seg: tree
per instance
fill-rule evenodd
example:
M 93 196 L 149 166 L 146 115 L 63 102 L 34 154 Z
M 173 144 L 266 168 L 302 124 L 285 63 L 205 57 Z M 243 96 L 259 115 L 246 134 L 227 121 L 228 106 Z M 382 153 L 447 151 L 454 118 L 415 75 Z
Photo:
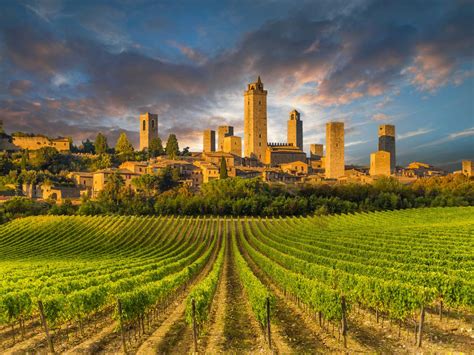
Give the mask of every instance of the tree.
M 20 165 L 21 170 L 26 170 L 28 166 L 29 158 L 29 150 L 27 149 L 25 149 L 22 153 Z
M 94 154 L 96 151 L 95 143 L 91 142 L 88 138 L 86 141 L 82 141 L 82 146 L 81 144 L 80 151 L 83 153 Z M 105 136 L 102 136 L 105 141 L 105 149 L 104 154 L 107 150 L 107 144 Z
M 221 158 L 220 171 L 220 179 L 227 179 L 228 177 L 227 166 L 226 161 L 224 157 Z
M 114 208 L 118 207 L 120 201 L 120 197 L 125 183 L 122 177 L 117 173 L 112 173 L 108 178 L 103 190 L 99 193 L 99 200 L 106 203 L 114 206 Z
M 56 148 L 52 147 L 42 147 L 36 151 L 35 157 L 33 160 L 34 166 L 40 169 L 45 170 L 43 169 L 48 169 L 50 165 L 54 164 L 58 160 L 59 156 L 59 153 Z
M 2 154 L 0 158 L 0 173 L 1 175 L 5 175 L 9 174 L 10 171 L 14 169 L 14 165 L 10 157 L 6 154 Z
M 164 152 L 161 139 L 158 137 L 152 139 L 149 145 L 148 151 L 149 155 L 149 157 L 153 157 L 153 158 L 163 154 Z
M 160 187 L 161 179 L 158 175 L 144 174 L 132 180 L 132 184 L 147 197 L 151 196 L 152 192 L 158 191 Z
M 166 147 L 166 153 L 171 159 L 175 159 L 179 154 L 179 147 L 177 138 L 175 134 L 170 134 L 168 138 L 168 139 Z
M 117 143 L 115 147 L 115 151 L 119 154 L 123 155 L 124 157 L 128 157 L 132 155 L 134 150 L 134 149 L 127 136 L 125 132 L 122 132 L 119 137 Z
M 103 134 L 99 132 L 97 135 L 94 143 L 95 153 L 101 155 L 99 154 L 103 154 L 107 153 L 108 149 L 107 138 Z
M 106 154 L 103 154 L 93 160 L 92 165 L 93 170 L 97 170 L 109 168 L 112 166 L 112 161 L 110 155 Z

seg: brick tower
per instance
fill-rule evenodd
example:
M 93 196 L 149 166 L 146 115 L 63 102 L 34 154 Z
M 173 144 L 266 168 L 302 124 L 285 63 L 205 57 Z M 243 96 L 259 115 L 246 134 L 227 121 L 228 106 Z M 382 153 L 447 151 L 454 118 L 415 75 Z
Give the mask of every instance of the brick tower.
M 158 138 L 158 114 L 152 114 L 147 112 L 140 115 L 139 119 L 140 121 L 140 151 L 144 149 L 149 147 L 150 142 L 155 138 Z
M 330 122 L 326 124 L 326 147 L 325 170 L 325 177 L 331 179 L 336 179 L 345 175 L 344 150 L 344 122 Z
M 219 151 L 223 151 L 224 149 L 224 141 L 225 137 L 232 136 L 234 135 L 234 130 L 233 126 L 219 126 L 218 129 L 218 145 L 217 150 Z
M 256 82 L 248 85 L 248 89 L 244 93 L 244 153 L 245 157 L 253 157 L 264 163 L 267 145 L 267 93 L 259 76 Z
M 390 153 L 390 169 L 391 173 L 395 173 L 396 163 L 395 137 L 395 125 L 380 125 L 378 133 L 379 138 L 378 149 L 380 151 L 385 151 Z
M 203 152 L 214 152 L 215 150 L 215 131 L 213 130 L 204 130 L 203 135 Z
M 288 121 L 287 130 L 287 140 L 288 144 L 295 146 L 302 150 L 303 150 L 303 123 L 300 118 L 300 113 L 296 110 L 290 111 L 290 116 Z

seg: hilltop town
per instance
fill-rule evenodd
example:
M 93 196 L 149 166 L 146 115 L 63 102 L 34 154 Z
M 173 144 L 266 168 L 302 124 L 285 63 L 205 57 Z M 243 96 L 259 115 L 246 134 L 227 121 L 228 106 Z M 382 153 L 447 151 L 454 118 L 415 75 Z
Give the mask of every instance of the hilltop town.
M 137 189 L 137 184 L 131 183 L 140 176 L 161 174 L 164 170 L 172 171 L 177 182 L 195 192 L 208 182 L 225 178 L 238 177 L 245 179 L 258 178 L 265 182 L 289 184 L 340 183 L 371 183 L 382 177 L 393 177 L 403 183 L 409 183 L 423 177 L 448 175 L 448 173 L 423 162 L 413 162 L 405 167 L 397 166 L 395 125 L 381 124 L 378 130 L 378 150 L 370 154 L 370 167 L 350 166 L 345 163 L 344 141 L 345 129 L 344 122 L 327 122 L 326 127 L 326 141 L 310 143 L 309 157 L 303 150 L 303 122 L 297 110 L 291 110 L 287 123 L 287 142 L 268 142 L 267 92 L 259 76 L 255 82 L 249 84 L 244 93 L 244 138 L 234 135 L 234 126 L 224 125 L 203 131 L 203 152 L 179 152 L 176 136 L 172 135 L 172 143 L 177 146 L 170 151 L 170 140 L 164 150 L 159 135 L 159 116 L 148 112 L 140 114 L 138 124 L 140 140 L 139 154 L 133 154 L 133 148 L 125 136 L 120 138 L 128 151 L 118 162 L 109 162 L 83 171 L 66 171 L 68 182 L 64 184 L 48 181 L 22 181 L 21 194 L 27 197 L 48 200 L 78 199 L 82 196 L 97 198 L 112 176 L 120 176 L 127 188 Z M 45 148 L 54 150 L 61 154 L 94 159 L 103 159 L 102 155 L 107 153 L 107 149 L 93 149 L 89 152 L 83 147 L 82 151 L 73 148 L 71 139 L 61 137 L 52 139 L 42 135 L 19 133 L 8 135 L 3 130 L 0 139 L 0 151 L 20 154 L 24 161 Z M 464 160 L 460 171 L 454 173 L 473 177 L 473 161 Z M 93 144 L 87 141 L 83 146 Z

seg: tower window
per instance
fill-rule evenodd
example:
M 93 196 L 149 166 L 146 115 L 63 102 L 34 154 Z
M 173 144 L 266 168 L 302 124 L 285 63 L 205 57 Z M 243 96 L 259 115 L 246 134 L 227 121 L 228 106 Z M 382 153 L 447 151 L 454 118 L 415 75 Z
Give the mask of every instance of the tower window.
M 143 120 L 143 128 L 142 128 L 145 132 L 146 128 L 146 122 L 147 121 Z
M 259 100 L 259 105 L 261 105 L 261 100 Z

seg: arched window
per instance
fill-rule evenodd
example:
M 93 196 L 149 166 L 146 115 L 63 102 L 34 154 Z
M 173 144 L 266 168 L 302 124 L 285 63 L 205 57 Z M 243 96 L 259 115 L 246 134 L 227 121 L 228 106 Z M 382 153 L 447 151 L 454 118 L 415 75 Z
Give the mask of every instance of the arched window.
M 145 132 L 146 128 L 146 122 L 147 121 L 143 120 L 143 129 Z

